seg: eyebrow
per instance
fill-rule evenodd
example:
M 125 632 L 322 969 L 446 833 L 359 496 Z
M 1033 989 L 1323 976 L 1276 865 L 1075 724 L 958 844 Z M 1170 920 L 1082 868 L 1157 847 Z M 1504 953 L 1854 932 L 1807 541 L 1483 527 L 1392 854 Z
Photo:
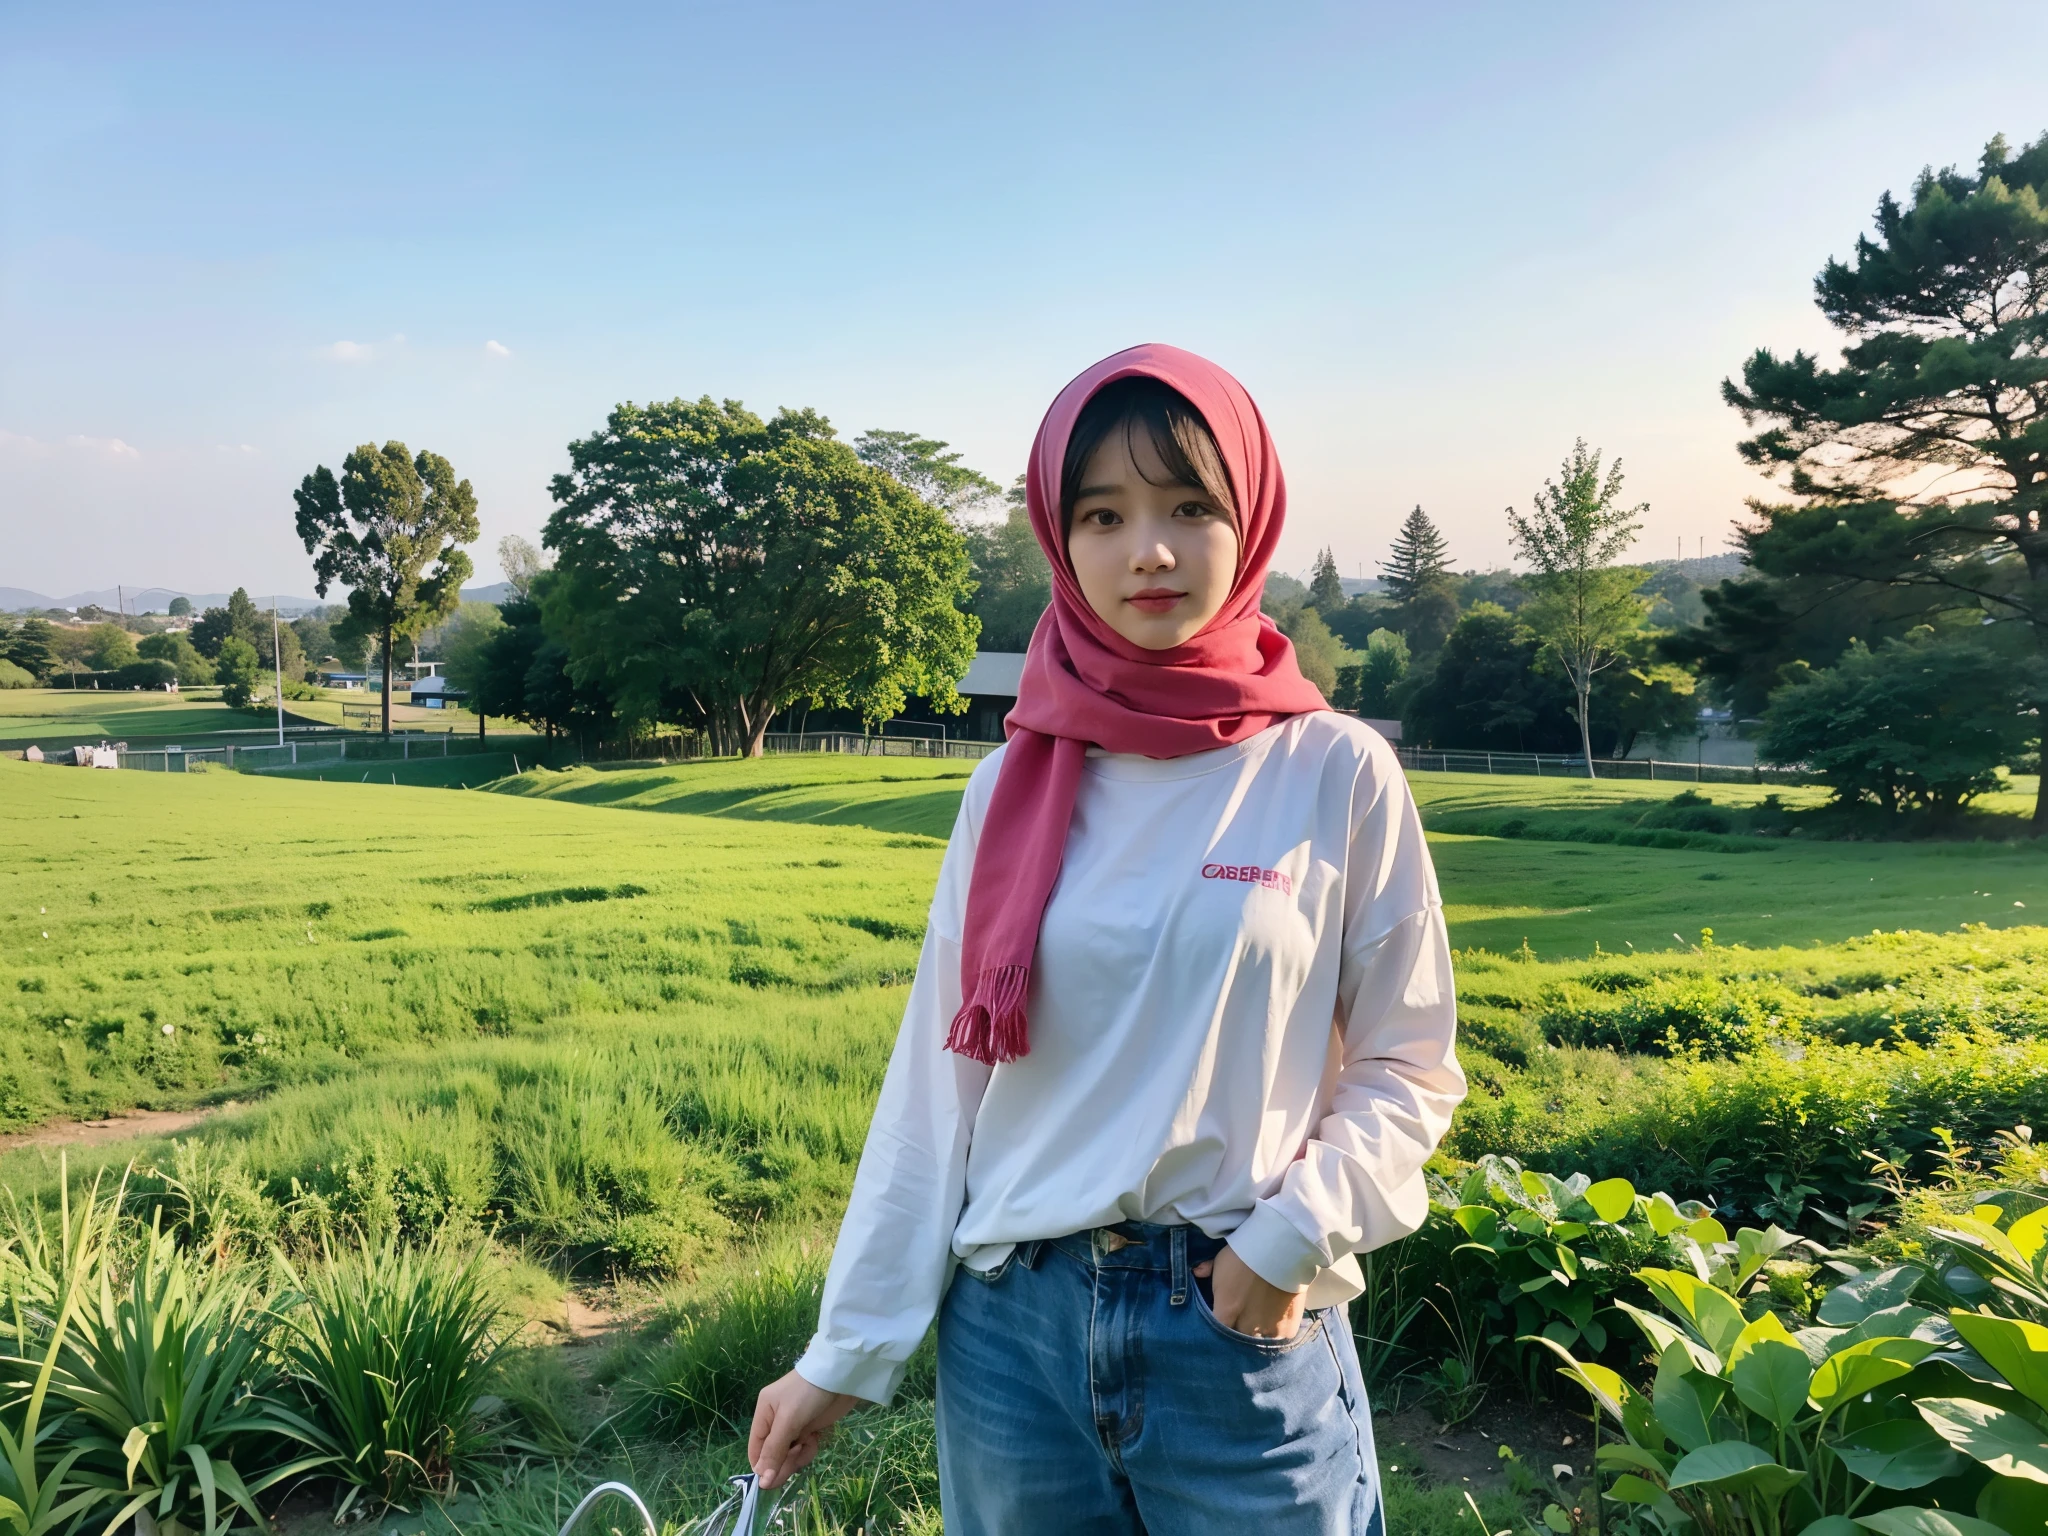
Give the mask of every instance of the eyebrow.
M 1081 498 L 1119 494 L 1123 488 L 1121 485 L 1106 485 L 1102 486 L 1085 486 L 1074 492 L 1077 500 Z

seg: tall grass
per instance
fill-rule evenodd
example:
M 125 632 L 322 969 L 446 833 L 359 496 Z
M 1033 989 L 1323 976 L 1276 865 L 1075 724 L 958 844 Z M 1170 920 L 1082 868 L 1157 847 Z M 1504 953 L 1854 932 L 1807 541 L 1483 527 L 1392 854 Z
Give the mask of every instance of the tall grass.
M 486 1279 L 482 1249 L 463 1251 L 446 1239 L 424 1248 L 403 1245 L 394 1235 L 291 1276 L 305 1303 L 279 1307 L 283 1368 L 300 1395 L 317 1443 L 333 1458 L 328 1469 L 351 1486 L 342 1514 L 365 1492 L 382 1504 L 408 1507 L 424 1494 L 446 1496 L 473 1474 L 489 1443 L 478 1409 L 495 1363 L 506 1346 L 496 1335 L 501 1314 Z

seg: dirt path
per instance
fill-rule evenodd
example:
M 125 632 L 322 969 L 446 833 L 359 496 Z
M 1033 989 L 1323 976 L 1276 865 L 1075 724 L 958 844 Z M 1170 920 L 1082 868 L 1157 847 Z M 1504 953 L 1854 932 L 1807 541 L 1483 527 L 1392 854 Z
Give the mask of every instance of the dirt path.
M 97 1121 L 55 1120 L 30 1130 L 0 1134 L 0 1153 L 30 1147 L 52 1147 L 92 1146 L 115 1141 L 176 1135 L 233 1106 L 224 1104 L 197 1109 L 176 1111 L 134 1110 Z

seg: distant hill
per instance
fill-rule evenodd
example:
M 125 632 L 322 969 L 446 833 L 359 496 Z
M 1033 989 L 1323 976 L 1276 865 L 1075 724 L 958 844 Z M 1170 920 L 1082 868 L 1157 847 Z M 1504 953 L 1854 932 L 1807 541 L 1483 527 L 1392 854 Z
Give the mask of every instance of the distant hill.
M 166 612 L 173 597 L 187 597 L 196 613 L 210 607 L 224 607 L 230 598 L 227 592 L 192 592 L 165 588 L 117 589 L 77 592 L 59 598 L 24 589 L 0 585 L 0 611 L 17 613 L 45 609 L 75 610 L 88 605 L 135 614 Z M 281 616 L 293 617 L 330 604 L 345 602 L 345 595 L 338 592 L 330 599 L 280 594 L 275 598 Z M 510 584 L 502 582 L 462 590 L 461 597 L 468 601 L 502 603 L 511 596 Z M 273 599 L 271 593 L 250 593 L 259 607 L 268 609 Z

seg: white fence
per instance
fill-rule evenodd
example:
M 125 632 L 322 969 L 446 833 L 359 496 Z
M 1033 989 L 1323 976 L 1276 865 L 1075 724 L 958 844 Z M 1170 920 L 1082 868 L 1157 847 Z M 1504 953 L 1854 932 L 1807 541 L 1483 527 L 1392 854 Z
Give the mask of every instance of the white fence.
M 508 750 L 504 746 L 466 736 L 457 738 L 447 734 L 395 733 L 390 739 L 333 735 L 275 743 L 120 751 L 119 767 L 146 771 L 185 772 L 194 764 L 216 763 L 244 772 L 261 772 L 349 763 L 410 761 L 415 758 L 434 759 Z
M 1400 760 L 1410 771 L 1424 771 L 1552 777 L 1586 778 L 1586 760 L 1583 756 L 1469 751 L 1441 751 L 1398 746 Z M 1814 781 L 1805 769 L 1637 759 L 1594 759 L 1594 770 L 1598 778 L 1704 783 L 1784 784 L 1795 785 Z
M 849 732 L 813 732 L 805 733 L 767 733 L 763 739 L 764 753 L 832 752 L 872 756 L 981 760 L 996 750 L 1000 743 L 918 736 L 865 735 Z

